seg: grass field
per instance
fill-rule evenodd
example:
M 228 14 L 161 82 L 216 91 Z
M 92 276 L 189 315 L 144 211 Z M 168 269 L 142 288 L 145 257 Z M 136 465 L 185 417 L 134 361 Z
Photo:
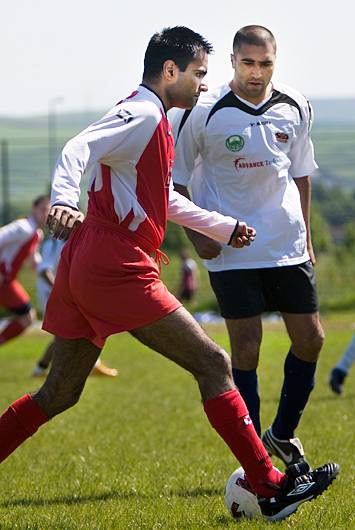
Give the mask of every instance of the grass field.
M 119 367 L 120 373 L 116 379 L 90 378 L 79 405 L 54 419 L 1 465 L 0 529 L 97 529 L 148 530 L 250 529 L 270 528 L 270 524 L 260 521 L 234 522 L 224 508 L 222 495 L 225 481 L 237 464 L 222 442 L 210 427 L 202 412 L 198 391 L 193 379 L 179 368 L 138 343 L 126 333 L 109 339 L 103 358 L 108 364 Z M 277 529 L 342 530 L 355 528 L 353 508 L 354 488 L 354 373 L 350 374 L 344 396 L 339 398 L 331 394 L 327 384 L 328 373 L 351 337 L 351 324 L 355 319 L 355 314 L 329 317 L 324 321 L 327 337 L 317 376 L 317 384 L 298 433 L 304 442 L 310 461 L 316 466 L 330 460 L 338 461 L 342 468 L 341 475 L 328 492 L 314 502 L 305 504 L 295 516 L 277 525 Z M 29 377 L 35 361 L 50 338 L 37 330 L 1 348 L 1 382 L 0 405 L 1 410 L 25 392 L 34 390 L 39 382 Z M 281 323 L 266 324 L 260 372 L 263 427 L 268 426 L 274 415 L 281 383 L 283 358 L 288 348 L 288 342 Z M 215 326 L 208 329 L 209 334 L 228 349 L 224 326 Z

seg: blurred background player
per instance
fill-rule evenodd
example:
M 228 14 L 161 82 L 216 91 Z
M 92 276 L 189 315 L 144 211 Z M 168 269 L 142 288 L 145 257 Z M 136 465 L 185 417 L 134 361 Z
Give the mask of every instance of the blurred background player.
M 27 218 L 20 218 L 0 228 L 0 307 L 6 309 L 15 315 L 7 324 L 0 334 L 0 346 L 21 334 L 25 329 L 33 323 L 36 315 L 27 292 L 16 278 L 25 260 L 34 256 L 42 236 L 42 229 L 45 225 L 49 211 L 49 196 L 39 196 L 33 201 L 31 213 Z
M 333 369 L 330 374 L 330 378 L 329 383 L 332 390 L 337 394 L 342 394 L 344 382 L 347 375 L 355 359 L 355 335 L 354 335 L 348 347 L 341 358 L 337 364 Z
M 198 287 L 198 269 L 196 261 L 190 257 L 188 249 L 182 249 L 180 253 L 181 263 L 181 281 L 179 290 L 178 295 L 179 300 L 191 302 L 194 299 L 196 291 Z
M 38 302 L 43 317 L 48 299 L 54 284 L 55 276 L 60 258 L 61 252 L 66 241 L 49 238 L 43 244 L 41 251 L 42 258 L 37 267 L 37 290 Z M 33 371 L 31 376 L 38 377 L 45 376 L 52 359 L 54 352 L 54 342 L 51 341 Z M 101 375 L 115 377 L 119 373 L 116 369 L 105 366 L 99 358 L 91 372 L 92 375 Z

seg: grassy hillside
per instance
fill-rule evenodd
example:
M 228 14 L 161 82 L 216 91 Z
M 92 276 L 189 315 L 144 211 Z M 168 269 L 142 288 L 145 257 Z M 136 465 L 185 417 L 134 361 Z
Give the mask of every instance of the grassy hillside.
M 320 168 L 321 180 L 329 184 L 336 184 L 342 186 L 351 187 L 355 187 L 355 124 L 334 124 L 329 125 L 321 124 L 315 125 L 312 131 L 312 136 L 315 148 L 316 158 Z
M 64 143 L 75 134 L 102 115 L 101 111 L 86 113 L 58 114 L 56 118 L 56 137 L 50 154 L 48 143 L 48 117 L 44 116 L 22 119 L 0 118 L 0 141 L 6 140 L 8 144 L 11 204 L 14 209 L 14 214 L 20 213 L 24 206 L 33 196 L 48 190 L 52 166 L 50 161 L 55 159 Z M 355 180 L 354 168 L 355 164 L 355 112 L 350 111 L 355 105 L 355 100 L 313 100 L 313 104 L 316 112 L 316 118 L 313 134 L 317 161 L 320 167 L 321 177 L 325 182 L 338 184 L 342 186 L 354 186 Z M 86 198 L 84 192 L 84 203 Z

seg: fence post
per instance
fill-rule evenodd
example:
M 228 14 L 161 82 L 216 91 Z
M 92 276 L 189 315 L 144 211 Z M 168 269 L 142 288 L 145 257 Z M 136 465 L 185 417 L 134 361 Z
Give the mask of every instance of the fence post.
M 11 215 L 10 194 L 9 163 L 8 144 L 8 140 L 2 140 L 0 149 L 1 167 L 1 184 L 2 206 L 2 210 L 1 214 L 2 220 L 2 224 L 7 224 L 10 220 Z

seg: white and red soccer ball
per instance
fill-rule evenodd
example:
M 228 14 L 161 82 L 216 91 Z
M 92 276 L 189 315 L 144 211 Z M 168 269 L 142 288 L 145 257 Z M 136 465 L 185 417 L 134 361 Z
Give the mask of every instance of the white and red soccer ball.
M 241 517 L 253 518 L 262 516 L 262 514 L 256 496 L 251 489 L 245 477 L 245 473 L 243 468 L 239 467 L 232 473 L 227 482 L 225 489 L 224 501 L 227 508 L 233 518 L 238 519 Z

